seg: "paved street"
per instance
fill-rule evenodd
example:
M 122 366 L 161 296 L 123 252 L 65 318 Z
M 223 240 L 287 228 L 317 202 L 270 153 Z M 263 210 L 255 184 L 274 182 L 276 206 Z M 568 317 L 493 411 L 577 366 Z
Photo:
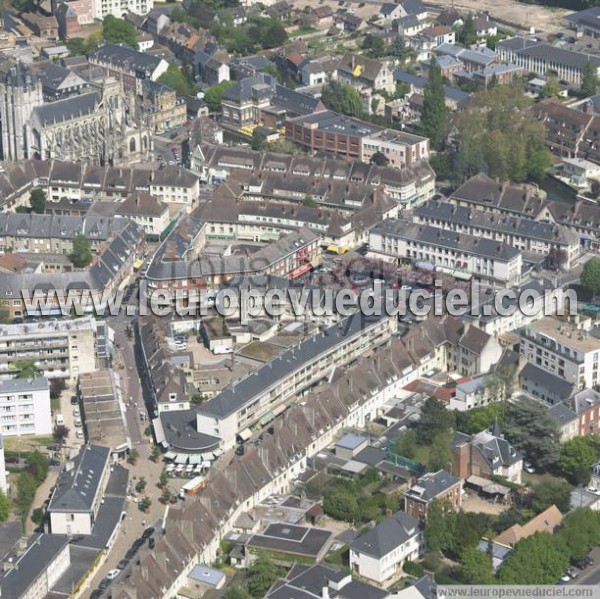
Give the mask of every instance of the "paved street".
M 581 575 L 573 584 L 580 585 L 600 585 L 600 547 L 596 547 L 598 548 L 593 549 L 590 554 L 594 560 L 595 565 L 590 568 Z

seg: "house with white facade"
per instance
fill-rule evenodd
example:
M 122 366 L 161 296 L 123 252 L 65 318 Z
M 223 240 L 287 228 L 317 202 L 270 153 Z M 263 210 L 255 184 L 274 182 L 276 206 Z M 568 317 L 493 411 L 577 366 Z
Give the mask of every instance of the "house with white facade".
M 363 577 L 381 584 L 393 576 L 398 574 L 403 564 L 407 561 L 412 561 L 418 558 L 424 545 L 424 540 L 418 519 L 403 511 L 399 511 L 353 541 L 350 546 L 349 563 L 352 570 Z
M 28 435 L 51 435 L 53 428 L 51 413 L 51 405 L 48 380 L 43 377 L 32 379 L 18 378 L 7 380 L 0 380 L 0 437 Z

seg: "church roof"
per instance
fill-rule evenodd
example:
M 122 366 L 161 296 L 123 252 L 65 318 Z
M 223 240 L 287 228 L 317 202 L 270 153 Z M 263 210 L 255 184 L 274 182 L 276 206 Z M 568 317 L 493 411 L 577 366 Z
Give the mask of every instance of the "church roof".
M 82 116 L 91 114 L 95 112 L 100 99 L 100 94 L 96 92 L 84 94 L 45 104 L 37 107 L 33 110 L 33 114 L 37 117 L 41 125 L 45 125 L 67 121 Z

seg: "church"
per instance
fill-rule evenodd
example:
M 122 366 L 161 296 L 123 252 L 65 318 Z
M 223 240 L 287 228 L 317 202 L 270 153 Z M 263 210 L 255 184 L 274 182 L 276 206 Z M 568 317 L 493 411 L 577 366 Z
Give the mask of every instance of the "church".
M 52 102 L 44 102 L 41 79 L 32 67 L 18 62 L 4 66 L 0 74 L 0 160 L 15 162 L 26 159 L 52 160 L 74 162 L 85 162 L 103 165 L 128 164 L 146 159 L 150 156 L 152 148 L 152 136 L 149 128 L 145 123 L 132 96 L 126 96 L 121 82 L 113 78 L 106 78 L 101 85 L 87 89 L 83 93 Z

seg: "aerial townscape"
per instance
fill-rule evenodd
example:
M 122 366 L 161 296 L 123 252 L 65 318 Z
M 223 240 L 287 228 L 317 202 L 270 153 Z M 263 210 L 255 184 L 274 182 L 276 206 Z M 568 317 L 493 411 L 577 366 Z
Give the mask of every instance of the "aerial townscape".
M 600 596 L 600 0 L 36 0 L 0 1 L 0 599 L 431 599 L 508 586 L 515 597 L 535 585 L 559 596 Z

